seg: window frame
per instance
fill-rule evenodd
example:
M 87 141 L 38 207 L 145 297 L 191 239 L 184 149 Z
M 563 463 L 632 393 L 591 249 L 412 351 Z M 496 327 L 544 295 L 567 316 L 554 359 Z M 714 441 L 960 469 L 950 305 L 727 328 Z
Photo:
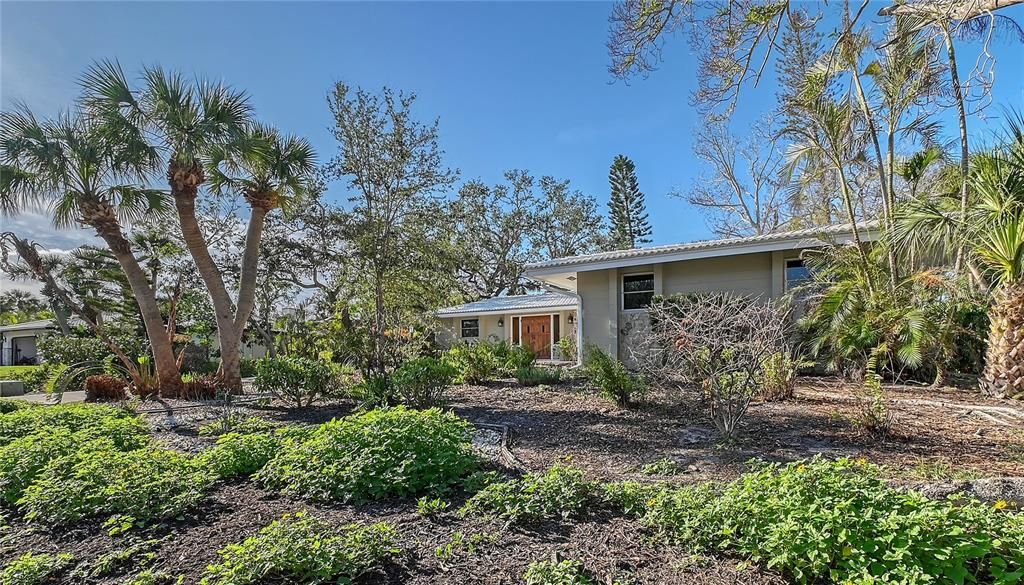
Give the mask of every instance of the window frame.
M 647 272 L 641 272 L 622 274 L 620 277 L 620 294 L 621 310 L 624 312 L 634 312 L 647 311 L 650 304 L 636 308 L 627 308 L 626 303 L 626 298 L 627 294 L 633 295 L 638 294 L 650 294 L 652 298 L 656 295 L 657 286 L 656 285 L 656 274 L 652 271 Z M 627 278 L 632 277 L 650 277 L 651 285 L 650 291 L 633 291 L 627 292 L 625 284 Z
M 474 318 L 460 318 L 460 339 L 480 339 L 480 317 Z M 475 322 L 475 327 L 471 325 L 467 328 L 471 330 L 475 328 L 476 331 L 476 335 L 472 336 L 466 336 L 467 327 L 466 322 Z
M 803 268 L 806 272 L 806 277 L 797 282 L 796 286 L 799 286 L 808 282 L 811 278 L 810 269 L 803 258 L 796 257 L 798 258 L 789 258 L 785 259 L 783 267 L 783 288 L 784 292 L 789 292 L 793 287 L 792 282 L 789 277 L 790 263 L 800 263 L 800 268 Z

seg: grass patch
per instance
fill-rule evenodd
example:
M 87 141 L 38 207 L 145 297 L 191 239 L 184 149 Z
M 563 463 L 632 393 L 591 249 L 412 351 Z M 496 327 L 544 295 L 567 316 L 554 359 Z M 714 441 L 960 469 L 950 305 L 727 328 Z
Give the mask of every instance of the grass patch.
M 992 506 L 965 500 L 931 500 L 919 494 L 890 487 L 879 477 L 878 468 L 867 463 L 847 460 L 827 461 L 815 459 L 811 462 L 763 466 L 722 487 L 711 484 L 662 491 L 650 501 L 643 521 L 669 540 L 685 546 L 696 553 L 717 552 L 741 556 L 781 572 L 796 582 L 836 582 L 873 583 L 879 581 L 909 583 L 1018 582 L 1024 570 L 1024 516 L 1002 510 L 1003 505 Z
M 477 462 L 471 450 L 471 425 L 453 414 L 434 409 L 418 411 L 400 407 L 380 409 L 331 421 L 310 432 L 308 438 L 289 441 L 282 446 L 280 451 L 257 475 L 264 484 L 285 493 L 322 501 L 367 502 L 394 496 L 406 496 L 446 490 L 476 468 Z
M 355 524 L 337 528 L 304 512 L 286 515 L 263 529 L 256 535 L 236 544 L 229 545 L 220 551 L 221 561 L 210 566 L 202 581 L 202 585 L 246 585 L 255 583 L 278 582 L 315 584 L 324 583 L 348 583 L 367 572 L 380 569 L 388 559 L 400 552 L 396 545 L 398 535 L 391 525 L 383 523 L 369 525 Z

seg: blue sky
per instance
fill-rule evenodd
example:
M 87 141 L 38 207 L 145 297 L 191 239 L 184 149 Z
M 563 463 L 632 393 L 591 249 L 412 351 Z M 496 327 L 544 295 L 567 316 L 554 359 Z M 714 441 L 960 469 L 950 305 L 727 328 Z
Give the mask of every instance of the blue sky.
M 664 66 L 646 79 L 615 83 L 607 72 L 606 42 L 610 4 L 598 2 L 568 3 L 515 2 L 461 3 L 222 2 L 16 3 L 0 2 L 0 102 L 5 109 L 19 99 L 41 114 L 50 114 L 67 105 L 77 92 L 75 79 L 94 59 L 117 58 L 129 72 L 153 63 L 225 81 L 249 92 L 260 117 L 285 131 L 307 136 L 325 161 L 335 152 L 325 96 L 336 79 L 373 90 L 383 85 L 418 93 L 417 113 L 424 118 L 439 117 L 447 164 L 460 169 L 463 179 L 478 178 L 495 183 L 506 169 L 521 168 L 566 179 L 604 203 L 607 198 L 607 169 L 615 154 L 625 153 L 636 161 L 641 188 L 646 193 L 656 244 L 711 237 L 702 215 L 668 193 L 689 188 L 701 170 L 692 155 L 692 135 L 700 119 L 687 100 L 695 85 L 696 59 L 683 37 L 669 43 Z M 996 46 L 1000 62 L 996 103 L 1020 107 L 1024 100 L 1024 74 L 1011 55 L 1021 47 Z M 766 87 L 746 93 L 734 126 L 740 131 L 775 106 L 770 80 Z M 36 238 L 56 247 L 70 247 L 81 234 L 57 234 L 32 217 L 5 221 L 17 228 L 36 230 Z M 1024 7 L 1005 11 L 1024 23 Z M 334 186 L 328 196 L 344 197 L 341 186 Z

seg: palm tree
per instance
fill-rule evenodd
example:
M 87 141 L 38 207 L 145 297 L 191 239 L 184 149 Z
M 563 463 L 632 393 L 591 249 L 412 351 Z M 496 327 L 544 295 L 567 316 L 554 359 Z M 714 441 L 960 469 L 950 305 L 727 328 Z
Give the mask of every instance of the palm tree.
M 211 150 L 207 171 L 212 189 L 217 193 L 232 192 L 242 195 L 250 207 L 250 211 L 242 258 L 237 307 L 235 311 L 232 342 L 236 348 L 240 346 L 246 325 L 255 306 L 260 245 L 267 215 L 275 209 L 288 207 L 313 192 L 311 179 L 315 166 L 315 154 L 310 144 L 304 139 L 294 136 L 281 136 L 276 129 L 252 123 L 232 144 L 216 147 Z M 226 356 L 222 346 L 221 372 L 226 386 L 240 385 L 240 364 L 238 351 Z
M 144 141 L 140 133 L 128 130 L 113 135 L 105 126 L 76 112 L 62 114 L 54 120 L 40 121 L 24 107 L 0 116 L 0 162 L 3 166 L 0 181 L 0 201 L 5 211 L 14 212 L 43 203 L 51 208 L 55 226 L 64 228 L 79 224 L 91 227 L 106 244 L 123 271 L 138 303 L 152 351 L 161 392 L 175 392 L 180 385 L 181 380 L 171 344 L 167 337 L 155 292 L 133 252 L 123 226 L 150 214 L 163 212 L 166 206 L 166 193 L 140 186 L 159 160 L 156 151 Z
M 82 78 L 83 101 L 92 113 L 103 120 L 113 130 L 128 128 L 148 134 L 166 155 L 167 178 L 185 243 L 207 288 L 214 310 L 222 358 L 222 381 L 227 389 L 240 390 L 240 369 L 232 365 L 238 363 L 234 305 L 197 218 L 196 203 L 200 188 L 206 181 L 204 161 L 211 151 L 237 138 L 249 121 L 251 110 L 246 95 L 221 85 L 203 82 L 196 84 L 188 83 L 181 74 L 157 68 L 145 68 L 142 89 L 138 91 L 131 88 L 118 63 L 106 61 L 93 65 Z
M 949 255 L 964 256 L 965 262 L 979 272 L 977 279 L 988 284 L 994 295 L 989 312 L 990 326 L 984 369 L 980 383 L 984 393 L 1000 396 L 1024 396 L 1024 119 L 1018 115 L 1008 120 L 1006 140 L 1001 147 L 974 156 L 967 181 L 971 188 L 967 212 L 963 214 L 959 193 L 942 193 L 930 199 L 919 199 L 908 204 L 897 223 L 894 239 L 905 247 L 930 248 Z

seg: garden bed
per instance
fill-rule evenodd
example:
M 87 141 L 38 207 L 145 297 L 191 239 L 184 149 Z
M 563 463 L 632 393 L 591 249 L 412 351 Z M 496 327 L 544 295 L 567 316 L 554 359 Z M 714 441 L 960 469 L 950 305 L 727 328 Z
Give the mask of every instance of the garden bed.
M 522 387 L 510 381 L 450 389 L 450 408 L 477 426 L 472 438 L 475 449 L 506 477 L 525 471 L 539 472 L 566 461 L 585 470 L 593 480 L 690 483 L 733 479 L 746 470 L 749 458 L 786 461 L 815 456 L 867 458 L 896 483 L 963 477 L 1024 475 L 1024 438 L 1016 428 L 978 414 L 964 404 L 1019 410 L 1015 404 L 988 400 L 964 391 L 906 387 L 886 388 L 897 421 L 895 435 L 885 439 L 867 438 L 852 421 L 858 410 L 849 386 L 831 379 L 804 379 L 792 401 L 752 404 L 738 446 L 722 449 L 711 426 L 693 400 L 671 400 L 665 395 L 655 395 L 627 410 L 587 391 L 582 383 L 568 381 L 552 387 Z M 0 536 L 0 567 L 27 552 L 72 554 L 81 565 L 150 538 L 151 566 L 197 584 L 209 564 L 219 561 L 218 549 L 256 534 L 263 527 L 285 514 L 304 510 L 338 528 L 356 522 L 390 522 L 397 530 L 401 552 L 382 569 L 363 576 L 359 583 L 519 583 L 530 562 L 562 558 L 579 560 L 597 575 L 628 577 L 628 583 L 786 583 L 778 575 L 722 557 L 692 556 L 684 549 L 653 538 L 637 520 L 595 509 L 572 521 L 543 520 L 525 526 L 457 514 L 467 495 L 457 492 L 445 497 L 450 506 L 430 518 L 419 514 L 415 498 L 392 498 L 361 505 L 313 503 L 261 487 L 255 481 L 235 479 L 215 484 L 200 507 L 173 519 L 112 537 L 101 520 L 89 520 L 67 529 L 52 530 L 13 519 Z M 211 447 L 217 439 L 200 429 L 221 419 L 225 412 L 218 406 L 172 401 L 164 411 L 144 414 L 160 446 L 192 454 Z M 281 425 L 317 424 L 352 413 L 356 404 L 345 399 L 298 410 L 267 401 L 234 407 L 235 417 L 259 416 Z M 121 583 L 138 569 L 126 569 L 98 578 L 64 575 L 64 583 Z M 521 470 L 511 469 L 501 457 L 502 429 L 508 429 L 512 454 Z M 665 459 L 675 462 L 667 471 L 642 467 Z M 151 412 L 153 403 L 140 407 Z

